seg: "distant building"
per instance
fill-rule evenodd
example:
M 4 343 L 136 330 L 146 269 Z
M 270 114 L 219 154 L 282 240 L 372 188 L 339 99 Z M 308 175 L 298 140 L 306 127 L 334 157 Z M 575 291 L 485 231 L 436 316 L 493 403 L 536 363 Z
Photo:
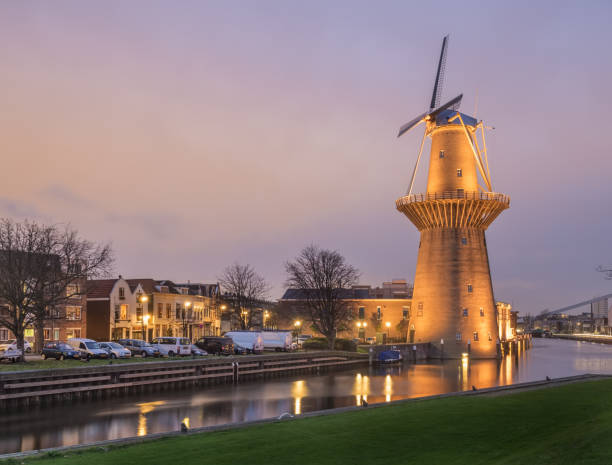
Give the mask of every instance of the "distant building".
M 346 338 L 357 338 L 364 340 L 371 337 L 376 338 L 381 342 L 387 337 L 403 341 L 414 341 L 414 329 L 410 319 L 414 317 L 412 306 L 412 295 L 413 287 L 405 280 L 397 280 L 384 282 L 382 286 L 373 288 L 368 285 L 356 285 L 349 289 L 342 289 L 342 299 L 346 301 L 352 310 L 352 320 L 348 322 L 346 326 L 340 329 L 338 336 Z M 307 321 L 307 313 L 304 307 L 304 290 L 288 288 L 280 300 L 277 312 L 278 323 L 280 328 L 293 328 L 294 321 L 298 320 Z M 301 332 L 307 334 L 315 334 L 313 328 L 303 327 Z

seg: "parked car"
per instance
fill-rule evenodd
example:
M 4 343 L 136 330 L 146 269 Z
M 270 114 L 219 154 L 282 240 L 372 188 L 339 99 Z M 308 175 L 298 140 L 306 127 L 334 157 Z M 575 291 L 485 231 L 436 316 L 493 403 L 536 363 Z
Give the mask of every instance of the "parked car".
M 130 351 L 132 355 L 141 355 L 142 357 L 146 357 L 150 356 L 159 357 L 161 354 L 159 348 L 153 347 L 149 343 L 142 340 L 136 339 L 121 339 L 117 342 Z
M 259 353 L 263 352 L 264 346 L 263 340 L 261 332 L 253 331 L 233 331 L 225 333 L 224 336 L 232 339 L 236 353 Z
M 50 358 L 55 358 L 56 360 L 73 359 L 81 359 L 81 352 L 77 350 L 68 344 L 64 342 L 58 341 L 49 341 L 44 344 L 41 355 L 43 360 Z
M 365 344 L 375 345 L 376 343 L 376 338 L 374 337 L 367 337 L 365 341 L 367 343 Z
M 191 355 L 191 342 L 189 338 L 175 337 L 159 337 L 152 340 L 152 345 L 157 348 L 158 348 L 161 354 L 171 357 L 177 355 Z
M 292 346 L 292 333 L 289 331 L 262 331 L 262 335 L 264 347 L 265 350 L 286 351 L 291 350 Z
M 119 358 L 130 358 L 132 354 L 131 355 L 131 351 L 125 348 L 121 345 L 115 342 L 99 342 L 99 347 L 106 351 L 112 359 Z
M 81 354 L 81 358 L 85 358 L 88 360 L 92 358 L 96 358 L 105 359 L 109 358 L 109 354 L 103 349 L 99 346 L 97 342 L 91 339 L 81 338 L 72 338 L 68 339 L 67 343 L 75 349 L 79 350 Z
M 192 344 L 191 347 L 191 351 L 192 355 L 199 356 L 205 356 L 209 354 L 206 351 L 199 348 L 194 344 Z
M 0 354 L 0 362 L 3 361 L 9 361 L 13 363 L 17 362 L 20 358 L 22 355 L 22 351 L 15 349 L 8 349 L 6 350 Z
M 13 340 L 3 341 L 5 342 L 0 342 L 0 351 L 2 351 L 10 349 L 16 350 L 17 348 L 17 343 L 15 339 L 11 339 Z M 32 344 L 26 340 L 24 340 L 24 348 L 26 353 L 31 353 L 32 351 Z
M 196 346 L 201 349 L 206 351 L 210 354 L 220 355 L 221 354 L 226 355 L 230 355 L 234 353 L 234 344 L 231 338 L 227 337 L 219 336 L 208 336 L 201 338 L 196 342 Z

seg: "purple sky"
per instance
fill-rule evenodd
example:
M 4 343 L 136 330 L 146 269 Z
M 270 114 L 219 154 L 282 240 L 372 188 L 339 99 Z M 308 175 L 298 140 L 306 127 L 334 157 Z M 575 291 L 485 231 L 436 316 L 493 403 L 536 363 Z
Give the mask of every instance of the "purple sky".
M 595 271 L 595 266 L 612 262 L 610 205 L 612 156 L 606 126 L 611 104 L 612 62 L 609 51 L 610 2 L 476 2 L 366 2 L 346 1 L 155 2 L 149 1 L 3 2 L 0 6 L 0 134 L 4 164 L 0 176 L 0 215 L 51 222 L 69 222 L 91 240 L 112 241 L 117 255 L 117 272 L 126 276 L 214 282 L 225 266 L 235 261 L 253 264 L 274 286 L 271 298 L 281 296 L 285 263 L 311 242 L 341 252 L 362 271 L 362 282 L 376 285 L 393 277 L 413 280 L 418 242 L 418 230 L 395 209 L 394 201 L 406 190 L 423 129 L 395 139 L 398 127 L 428 107 L 442 35 L 451 33 L 443 101 L 464 92 L 462 111 L 472 115 L 478 92 L 478 117 L 497 128 L 487 138 L 494 190 L 511 195 L 512 205 L 490 228 L 487 235 L 496 299 L 511 301 L 520 312 L 538 312 L 612 291 L 612 284 Z M 426 164 L 417 182 L 416 191 L 424 189 Z

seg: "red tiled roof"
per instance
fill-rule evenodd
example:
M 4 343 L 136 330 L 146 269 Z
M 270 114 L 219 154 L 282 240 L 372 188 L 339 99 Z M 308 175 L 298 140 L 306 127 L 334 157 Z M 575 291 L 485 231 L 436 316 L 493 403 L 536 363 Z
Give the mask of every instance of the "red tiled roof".
M 108 298 L 117 280 L 118 279 L 103 279 L 99 280 L 87 280 L 87 298 Z
M 142 279 L 126 279 L 129 285 L 132 293 L 136 287 L 140 284 L 146 294 L 151 294 L 155 291 L 155 287 L 158 282 L 153 279 L 147 278 Z

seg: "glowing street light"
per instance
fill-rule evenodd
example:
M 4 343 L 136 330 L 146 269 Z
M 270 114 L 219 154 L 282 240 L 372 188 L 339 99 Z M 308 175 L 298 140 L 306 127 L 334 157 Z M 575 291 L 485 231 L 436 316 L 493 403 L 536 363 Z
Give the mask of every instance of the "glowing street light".
M 388 339 L 390 336 L 390 330 L 391 324 L 388 320 L 385 324 L 385 326 L 387 327 L 388 335 Z
M 148 322 L 150 318 L 150 316 L 149 314 L 145 314 L 143 317 L 144 333 L 144 340 L 148 342 Z

